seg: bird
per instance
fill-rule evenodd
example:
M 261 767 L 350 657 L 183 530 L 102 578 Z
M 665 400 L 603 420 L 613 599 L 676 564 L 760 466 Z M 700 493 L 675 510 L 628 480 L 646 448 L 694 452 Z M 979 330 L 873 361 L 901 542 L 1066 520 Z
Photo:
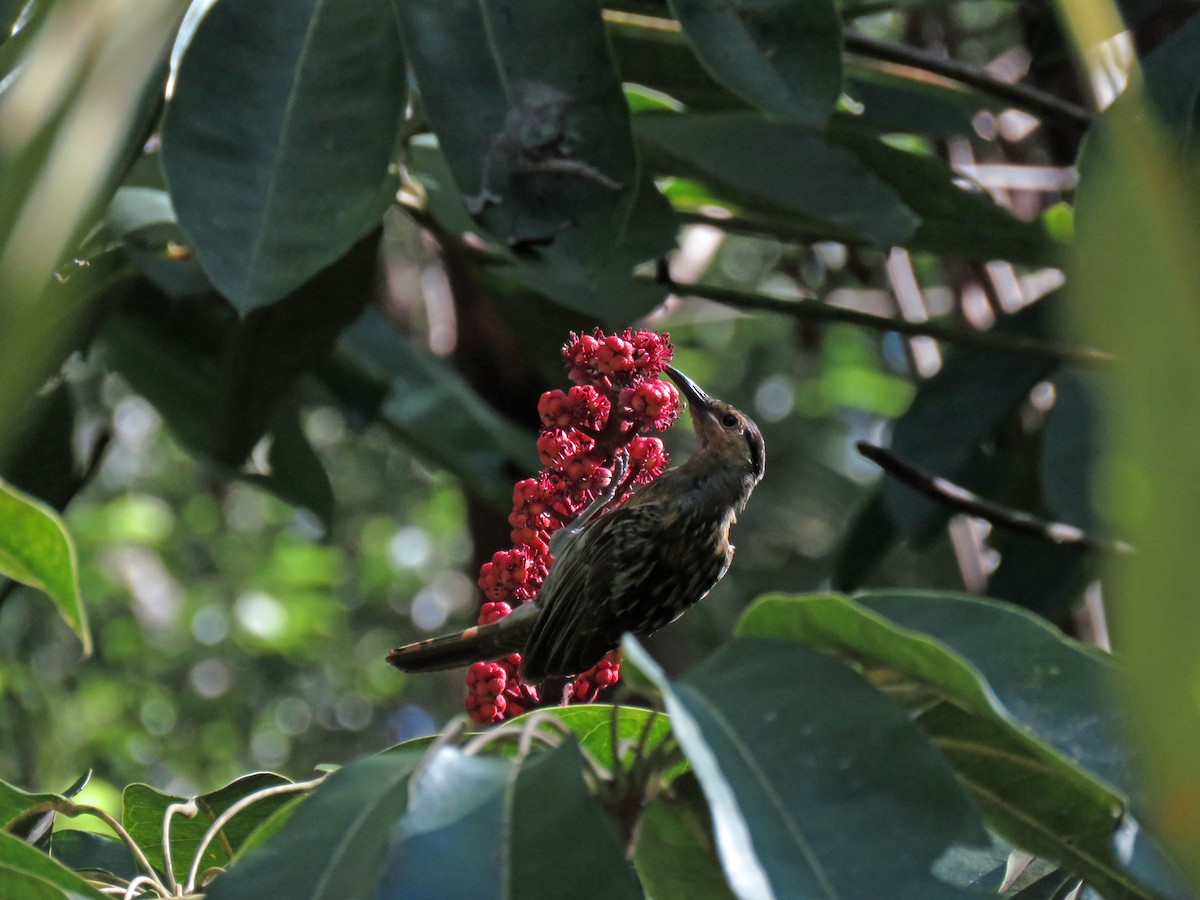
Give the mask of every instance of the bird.
M 749 416 L 727 403 L 710 397 L 691 379 L 669 364 L 664 369 L 688 403 L 697 445 L 687 462 L 668 470 L 615 507 L 604 509 L 612 497 L 600 496 L 573 522 L 556 531 L 549 546 L 554 560 L 537 597 L 496 622 L 398 647 L 386 657 L 389 664 L 405 672 L 437 671 L 521 653 L 520 677 L 531 686 L 550 678 L 573 677 L 591 668 L 619 644 L 626 631 L 643 638 L 675 620 L 708 593 L 728 571 L 735 552 L 729 532 L 765 472 L 765 448 L 760 429 Z M 612 491 L 621 480 L 619 468 L 612 480 Z

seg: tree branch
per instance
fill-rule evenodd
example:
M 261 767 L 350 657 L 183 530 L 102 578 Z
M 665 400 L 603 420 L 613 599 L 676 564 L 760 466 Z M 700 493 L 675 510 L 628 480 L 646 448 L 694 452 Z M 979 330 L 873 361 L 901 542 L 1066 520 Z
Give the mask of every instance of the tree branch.
M 1075 526 L 1043 520 L 1024 512 L 1010 509 L 988 501 L 945 479 L 930 475 L 901 460 L 889 451 L 876 445 L 861 441 L 855 445 L 858 452 L 913 489 L 943 505 L 1015 532 L 1031 536 L 1056 544 L 1073 546 L 1082 550 L 1112 554 L 1128 554 L 1134 549 L 1123 541 L 1091 537 Z
M 1045 119 L 1052 119 L 1061 124 L 1081 130 L 1086 129 L 1092 121 L 1092 115 L 1087 109 L 1029 85 L 1002 81 L 991 76 L 986 70 L 905 45 L 881 40 L 849 30 L 844 33 L 844 44 L 846 51 L 855 54 L 924 70 L 963 84 Z
M 842 322 L 881 331 L 889 331 L 907 335 L 930 337 L 956 345 L 1020 356 L 1091 366 L 1110 364 L 1116 360 L 1110 353 L 1094 349 L 1050 343 L 1024 337 L 950 327 L 932 322 L 914 322 L 886 317 L 830 305 L 812 298 L 786 299 L 710 285 L 682 284 L 658 277 L 658 283 L 666 283 L 672 293 L 706 299 L 735 308 L 758 310 L 786 315 L 802 320 Z M 652 276 L 639 276 L 649 281 Z

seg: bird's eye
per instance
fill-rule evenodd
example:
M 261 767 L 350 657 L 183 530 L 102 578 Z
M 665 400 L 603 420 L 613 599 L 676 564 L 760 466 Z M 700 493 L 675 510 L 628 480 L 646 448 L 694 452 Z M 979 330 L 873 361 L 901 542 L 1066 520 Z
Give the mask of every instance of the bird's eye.
M 723 425 L 728 428 L 732 428 L 738 426 L 739 422 L 738 418 L 731 413 L 727 413 L 721 420 Z

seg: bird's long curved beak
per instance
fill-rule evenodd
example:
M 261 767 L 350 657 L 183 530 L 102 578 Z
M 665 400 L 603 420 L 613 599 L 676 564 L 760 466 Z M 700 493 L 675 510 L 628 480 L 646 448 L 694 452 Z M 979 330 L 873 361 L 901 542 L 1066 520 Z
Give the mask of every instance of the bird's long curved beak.
M 664 371 L 678 387 L 683 395 L 687 399 L 694 409 L 710 409 L 711 401 L 707 394 L 691 379 L 673 366 L 667 365 Z

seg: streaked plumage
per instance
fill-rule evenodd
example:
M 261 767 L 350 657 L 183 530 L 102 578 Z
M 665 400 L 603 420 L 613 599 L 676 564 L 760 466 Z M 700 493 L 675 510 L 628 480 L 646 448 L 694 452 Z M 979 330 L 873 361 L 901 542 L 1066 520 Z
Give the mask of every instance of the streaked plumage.
M 530 684 L 551 677 L 576 675 L 596 664 L 628 631 L 644 637 L 669 623 L 706 595 L 727 571 L 734 555 L 728 531 L 764 473 L 765 453 L 760 432 L 752 420 L 729 405 L 710 398 L 681 373 L 669 366 L 667 371 L 689 402 L 698 445 L 688 462 L 665 473 L 617 507 L 586 522 L 559 553 L 535 601 L 518 608 L 499 622 L 395 649 L 387 661 L 408 672 L 441 669 L 522 652 L 521 677 Z

